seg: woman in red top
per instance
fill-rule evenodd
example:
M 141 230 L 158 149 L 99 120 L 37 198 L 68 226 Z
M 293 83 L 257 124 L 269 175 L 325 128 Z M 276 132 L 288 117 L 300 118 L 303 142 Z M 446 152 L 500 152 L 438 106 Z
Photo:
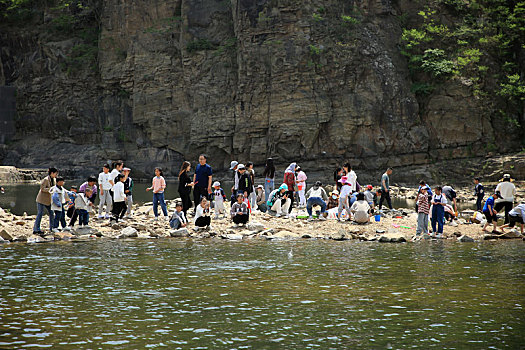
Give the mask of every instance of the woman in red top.
M 285 172 L 284 177 L 283 183 L 285 183 L 288 187 L 288 192 L 287 190 L 288 198 L 292 199 L 291 200 L 291 203 L 289 209 L 289 214 L 292 210 L 292 209 L 294 201 L 294 186 L 296 183 L 295 172 L 297 167 L 297 163 L 291 163 Z

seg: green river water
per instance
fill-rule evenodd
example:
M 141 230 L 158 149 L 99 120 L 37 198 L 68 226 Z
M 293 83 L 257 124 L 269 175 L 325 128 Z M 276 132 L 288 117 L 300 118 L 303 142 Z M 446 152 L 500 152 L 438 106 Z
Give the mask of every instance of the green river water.
M 473 243 L 425 242 L 414 244 L 381 244 L 372 242 L 296 241 L 235 241 L 170 239 L 166 240 L 101 240 L 85 242 L 61 242 L 37 244 L 8 244 L 0 246 L 0 349 L 52 348 L 57 349 L 143 349 L 148 348 L 189 349 L 347 349 L 362 348 L 385 349 L 521 349 L 525 347 L 525 241 Z

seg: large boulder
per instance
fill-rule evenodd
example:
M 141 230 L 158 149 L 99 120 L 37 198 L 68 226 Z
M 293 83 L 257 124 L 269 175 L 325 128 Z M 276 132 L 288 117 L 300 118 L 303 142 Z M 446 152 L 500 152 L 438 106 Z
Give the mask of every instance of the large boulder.
M 127 227 L 123 229 L 122 229 L 119 235 L 118 234 L 118 238 L 126 238 L 137 237 L 138 235 L 138 230 L 132 227 Z

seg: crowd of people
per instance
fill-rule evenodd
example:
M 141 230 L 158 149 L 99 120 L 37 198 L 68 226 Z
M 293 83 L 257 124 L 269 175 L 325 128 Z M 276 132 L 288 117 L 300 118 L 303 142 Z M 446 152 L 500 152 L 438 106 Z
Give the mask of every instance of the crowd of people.
M 209 229 L 213 220 L 230 219 L 234 224 L 244 225 L 249 222 L 251 213 L 256 210 L 268 213 L 277 217 L 290 218 L 293 208 L 306 209 L 306 216 L 294 215 L 309 220 L 323 220 L 353 221 L 360 224 L 368 224 L 373 216 L 380 220 L 383 204 L 392 209 L 390 178 L 394 170 L 390 167 L 382 174 L 377 188 L 370 184 L 364 186 L 359 183 L 357 174 L 348 162 L 335 169 L 331 191 L 327 193 L 321 181 L 316 181 L 308 190 L 306 173 L 298 164 L 292 163 L 285 169 L 282 182 L 277 180 L 276 169 L 272 158 L 267 159 L 261 180 L 265 183 L 257 185 L 253 162 L 231 161 L 230 168 L 232 173 L 231 202 L 229 216 L 224 205 L 228 198 L 219 181 L 213 181 L 213 169 L 207 162 L 207 155 L 201 154 L 192 176 L 192 164 L 184 160 L 178 174 L 178 191 L 180 199 L 176 201 L 174 212 L 169 216 L 164 194 L 167 185 L 161 168 L 155 168 L 151 184 L 146 190 L 152 192 L 154 221 L 165 220 L 173 230 L 189 227 L 189 216 L 193 217 L 193 227 Z M 88 227 L 91 214 L 97 211 L 97 219 L 108 219 L 115 224 L 132 216 L 133 192 L 133 181 L 130 175 L 131 169 L 124 166 L 124 161 L 117 161 L 110 165 L 105 163 L 98 177 L 92 175 L 78 187 L 72 185 L 66 190 L 64 178 L 60 177 L 56 168 L 49 168 L 48 175 L 42 180 L 37 197 L 37 214 L 33 229 L 34 234 L 43 235 L 40 222 L 46 210 L 49 216 L 49 227 L 52 232 L 71 229 L 78 222 L 79 227 Z M 504 233 L 505 228 L 512 228 L 518 223 L 524 231 L 525 202 L 513 207 L 516 194 L 516 189 L 509 174 L 505 174 L 495 191 L 484 202 L 485 190 L 478 177 L 474 179 L 474 192 L 477 210 L 484 215 L 483 231 L 493 224 L 493 232 Z M 451 185 L 430 187 L 423 179 L 418 186 L 416 211 L 418 215 L 416 235 L 442 237 L 444 224 L 458 218 L 457 193 Z M 504 225 L 498 226 L 497 213 L 504 213 Z M 98 195 L 98 211 L 95 201 Z M 162 214 L 158 209 L 160 204 Z

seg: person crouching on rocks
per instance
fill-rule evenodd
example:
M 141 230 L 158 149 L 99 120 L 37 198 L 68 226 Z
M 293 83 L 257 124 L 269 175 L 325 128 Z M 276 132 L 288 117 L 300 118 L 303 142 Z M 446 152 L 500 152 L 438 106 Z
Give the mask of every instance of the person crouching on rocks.
M 188 221 L 183 210 L 183 205 L 181 202 L 177 202 L 175 208 L 175 210 L 172 215 L 170 219 L 169 224 L 172 229 L 178 229 L 183 228 L 187 226 Z
M 267 196 L 264 189 L 263 185 L 258 185 L 256 189 L 256 195 L 257 209 L 262 212 L 266 212 L 267 210 L 266 200 Z
M 497 228 L 498 223 L 497 222 L 498 218 L 497 217 L 497 212 L 494 207 L 495 205 L 495 200 L 501 198 L 501 196 L 500 192 L 495 192 L 493 195 L 488 198 L 484 205 L 483 209 L 483 213 L 485 216 L 487 221 L 484 226 L 482 230 L 488 232 L 486 229 L 491 223 L 494 225 L 493 232 L 498 233 Z
M 226 198 L 224 190 L 219 186 L 221 186 L 219 181 L 215 181 L 213 184 L 213 188 L 214 188 L 213 192 L 214 200 L 214 210 L 215 214 L 214 219 L 218 219 L 219 218 L 219 214 L 222 214 L 224 218 L 225 216 L 226 210 L 224 206 L 224 202 L 226 201 Z
M 340 180 L 338 181 L 340 181 L 342 185 L 340 194 L 338 210 L 338 221 L 341 221 L 341 216 L 343 209 L 345 209 L 348 215 L 347 220 L 350 221 L 351 219 L 351 215 L 349 203 L 349 197 L 351 193 L 351 187 L 346 176 L 342 176 Z
M 115 184 L 113 187 L 113 207 L 112 212 L 113 216 L 112 220 L 116 222 L 123 218 L 125 214 L 127 209 L 126 202 L 126 196 L 124 188 L 125 175 L 118 174 L 115 179 Z
M 309 216 L 309 220 L 313 220 L 312 209 L 314 205 L 319 205 L 321 208 L 321 214 L 319 217 L 320 220 L 326 220 L 325 214 L 327 205 L 326 201 L 328 197 L 325 190 L 321 187 L 322 183 L 318 180 L 314 185 L 306 194 L 307 201 L 306 204 L 306 208 Z
M 272 191 L 267 202 L 267 206 L 273 211 L 276 212 L 276 217 L 281 217 L 283 214 L 285 218 L 288 218 L 288 211 L 291 204 L 291 200 L 288 196 L 288 186 L 283 183 L 278 189 Z
M 339 205 L 339 191 L 336 189 L 335 189 L 330 193 L 330 197 L 327 204 L 327 210 L 329 210 L 333 208 L 337 208 Z
M 209 230 L 211 222 L 210 211 L 210 207 L 208 202 L 205 196 L 202 196 L 199 205 L 197 205 L 195 213 L 194 222 L 195 226 L 198 227 L 205 227 Z
M 351 212 L 353 213 L 353 220 L 360 224 L 368 223 L 371 215 L 371 207 L 365 199 L 365 194 L 361 192 L 357 194 L 357 200 L 353 204 L 351 208 Z
M 231 207 L 231 215 L 232 221 L 236 224 L 241 224 L 243 225 L 247 223 L 249 219 L 249 215 L 248 206 L 244 200 L 244 196 L 242 193 L 238 193 L 236 197 L 236 201 Z

